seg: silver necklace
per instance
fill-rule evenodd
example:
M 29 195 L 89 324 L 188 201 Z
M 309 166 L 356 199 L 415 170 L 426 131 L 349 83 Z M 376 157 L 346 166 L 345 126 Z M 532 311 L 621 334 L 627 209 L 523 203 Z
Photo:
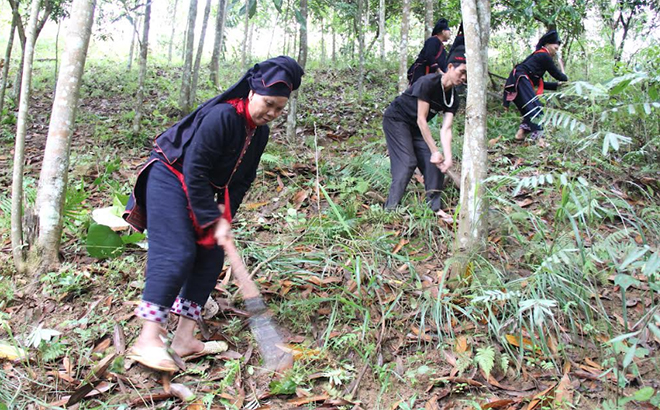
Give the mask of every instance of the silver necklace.
M 451 90 L 451 95 L 449 103 L 446 101 L 446 97 L 445 93 L 444 88 L 441 83 L 441 87 L 443 95 L 443 101 L 446 107 L 452 107 L 454 101 L 453 86 Z

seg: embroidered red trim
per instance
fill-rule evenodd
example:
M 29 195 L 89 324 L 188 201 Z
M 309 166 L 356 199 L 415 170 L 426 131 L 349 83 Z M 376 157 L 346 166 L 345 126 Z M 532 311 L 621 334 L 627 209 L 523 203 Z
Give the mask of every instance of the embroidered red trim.
M 237 113 L 238 114 L 246 119 L 246 127 L 248 132 L 256 129 L 256 125 L 253 121 L 249 112 L 248 105 L 248 99 L 235 98 L 237 99 L 226 100 L 226 102 L 234 107 Z

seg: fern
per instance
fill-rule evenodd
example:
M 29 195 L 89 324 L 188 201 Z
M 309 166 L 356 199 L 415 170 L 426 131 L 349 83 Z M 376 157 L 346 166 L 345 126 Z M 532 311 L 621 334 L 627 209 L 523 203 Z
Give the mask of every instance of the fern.
M 65 354 L 66 350 L 66 345 L 61 342 L 56 341 L 52 342 L 42 342 L 40 349 L 42 358 L 45 362 L 49 362 L 57 359 L 61 357 Z
M 475 356 L 475 361 L 478 365 L 485 373 L 487 378 L 488 378 L 490 374 L 494 367 L 495 361 L 495 350 L 493 346 L 489 346 L 477 349 L 477 352 Z
M 266 152 L 262 154 L 261 158 L 261 162 L 269 165 L 278 164 L 282 161 L 280 156 Z

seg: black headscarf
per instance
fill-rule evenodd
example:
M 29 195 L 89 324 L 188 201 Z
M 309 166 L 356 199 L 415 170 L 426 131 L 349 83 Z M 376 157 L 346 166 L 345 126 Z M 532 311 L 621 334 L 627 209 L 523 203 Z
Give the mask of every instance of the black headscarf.
M 444 18 L 440 18 L 436 23 L 433 29 L 432 34 L 434 36 L 440 33 L 444 30 L 449 30 L 449 27 L 448 20 Z
M 550 30 L 540 38 L 536 46 L 536 50 L 540 49 L 547 44 L 561 44 L 561 41 L 558 34 L 556 30 Z
M 218 105 L 232 99 L 241 98 L 247 98 L 250 90 L 262 95 L 279 96 L 289 97 L 290 92 L 299 88 L 304 71 L 295 60 L 287 56 L 279 56 L 257 64 L 246 72 L 240 80 L 229 88 L 223 93 L 201 104 L 197 109 L 162 133 L 157 140 L 159 146 L 169 146 L 167 156 L 173 161 L 183 155 L 184 148 L 195 132 L 204 117 Z
M 465 41 L 463 27 L 463 23 L 461 22 L 454 42 L 450 50 L 448 59 L 446 63 L 456 66 L 466 63 L 465 50 Z

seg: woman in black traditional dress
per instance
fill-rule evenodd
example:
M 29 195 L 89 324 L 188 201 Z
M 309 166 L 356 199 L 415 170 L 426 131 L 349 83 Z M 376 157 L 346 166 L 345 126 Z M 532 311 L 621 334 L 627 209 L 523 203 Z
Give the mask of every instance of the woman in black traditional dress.
M 175 371 L 177 367 L 160 335 L 170 313 L 178 314 L 179 322 L 170 347 L 180 358 L 218 353 L 227 347 L 223 342 L 203 342 L 195 338 L 194 333 L 203 306 L 215 285 L 223 264 L 224 254 L 222 248 L 230 236 L 230 222 L 255 178 L 258 165 L 269 136 L 268 124 L 281 114 L 291 92 L 299 87 L 304 70 L 291 57 L 281 56 L 257 64 L 224 93 L 204 103 L 192 113 L 155 138 L 151 156 L 140 172 L 124 218 L 139 231 L 148 230 L 149 245 L 145 285 L 141 301 L 136 310 L 136 315 L 143 320 L 141 333 L 127 354 L 129 358 L 156 370 Z
M 409 86 L 411 85 L 421 77 L 425 75 L 440 72 L 446 72 L 447 68 L 447 52 L 443 43 L 449 40 L 451 35 L 447 19 L 442 18 L 437 21 L 432 32 L 432 36 L 427 39 L 415 62 L 411 66 L 408 71 Z
M 521 63 L 515 66 L 507 80 L 504 89 L 503 104 L 507 108 L 512 100 L 523 116 L 522 122 L 515 136 L 515 141 L 523 141 L 529 133 L 530 139 L 537 139 L 542 136 L 543 128 L 538 122 L 542 114 L 542 105 L 538 98 L 545 89 L 556 90 L 559 84 L 558 82 L 543 82 L 543 76 L 547 72 L 561 83 L 568 80 L 560 61 L 561 70 L 555 65 L 553 58 L 557 53 L 561 43 L 558 33 L 554 30 L 550 30 L 540 39 L 536 46 L 536 51 L 529 56 Z

